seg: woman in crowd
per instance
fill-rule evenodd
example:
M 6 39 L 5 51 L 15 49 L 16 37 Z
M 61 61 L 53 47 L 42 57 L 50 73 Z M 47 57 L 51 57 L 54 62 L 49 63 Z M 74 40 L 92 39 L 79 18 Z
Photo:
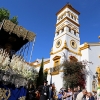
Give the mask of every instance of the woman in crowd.
M 62 95 L 63 97 L 61 90 L 58 94 L 58 100 L 62 100 Z
M 85 99 L 88 100 L 89 100 L 89 93 L 87 92 Z
M 75 87 L 73 93 L 73 100 L 77 100 L 76 99 L 78 93 L 77 89 L 78 91 L 77 87 Z
M 34 93 L 36 94 L 35 99 L 35 100 L 39 100 L 40 98 L 40 92 L 38 90 Z
M 97 100 L 97 92 L 94 91 L 94 95 L 92 96 L 94 96 L 94 100 Z
M 65 89 L 63 93 L 62 99 L 65 100 L 67 99 L 67 91 Z
M 35 88 L 33 84 L 31 83 L 30 82 L 27 90 L 26 100 L 35 100 L 35 96 L 36 96 L 35 92 Z
M 77 87 L 78 89 L 79 94 L 81 91 L 81 87 L 80 86 Z
M 66 100 L 72 100 L 72 90 L 69 88 L 68 87 L 67 98 Z
M 95 100 L 94 97 L 90 91 L 89 94 L 89 100 Z

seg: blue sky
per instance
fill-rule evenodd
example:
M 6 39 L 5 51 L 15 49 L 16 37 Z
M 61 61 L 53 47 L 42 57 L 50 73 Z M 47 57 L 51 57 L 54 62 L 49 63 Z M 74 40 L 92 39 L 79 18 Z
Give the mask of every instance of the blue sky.
M 85 42 L 97 42 L 99 41 L 98 37 L 100 34 L 100 0 L 0 0 L 0 7 L 3 7 L 9 10 L 11 14 L 11 16 L 18 16 L 19 25 L 20 25 L 31 31 L 35 32 L 36 34 L 36 41 L 34 47 L 33 53 L 31 61 L 34 61 L 35 59 L 44 57 L 45 58 L 49 58 L 50 56 L 49 54 L 53 44 L 54 35 L 55 31 L 56 17 L 56 12 L 57 12 L 68 2 L 77 10 L 81 13 L 79 18 L 80 26 L 80 32 L 81 44 Z

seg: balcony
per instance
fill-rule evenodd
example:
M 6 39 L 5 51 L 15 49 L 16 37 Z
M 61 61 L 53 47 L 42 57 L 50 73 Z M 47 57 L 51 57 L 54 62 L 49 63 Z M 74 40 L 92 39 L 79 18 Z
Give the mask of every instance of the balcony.
M 51 75 L 55 75 L 59 74 L 59 66 L 56 66 L 50 69 Z

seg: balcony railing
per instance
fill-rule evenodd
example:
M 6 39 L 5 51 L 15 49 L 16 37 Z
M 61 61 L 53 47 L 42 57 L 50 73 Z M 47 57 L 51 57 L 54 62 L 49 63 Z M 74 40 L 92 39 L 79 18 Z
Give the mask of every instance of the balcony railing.
M 59 71 L 59 66 L 56 66 L 52 68 L 53 73 L 54 72 Z
M 56 67 L 50 68 L 50 72 L 52 76 L 53 75 L 59 74 L 59 68 L 60 70 L 59 66 L 54 66 Z

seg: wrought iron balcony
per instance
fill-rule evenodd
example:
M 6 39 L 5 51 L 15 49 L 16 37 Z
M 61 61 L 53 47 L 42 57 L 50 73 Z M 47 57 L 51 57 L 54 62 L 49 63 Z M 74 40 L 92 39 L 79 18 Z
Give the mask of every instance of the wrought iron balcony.
M 59 71 L 59 66 L 55 66 L 54 68 L 53 66 L 53 72 Z
M 59 66 L 54 66 L 56 67 L 50 68 L 50 74 L 53 75 L 59 74 Z

